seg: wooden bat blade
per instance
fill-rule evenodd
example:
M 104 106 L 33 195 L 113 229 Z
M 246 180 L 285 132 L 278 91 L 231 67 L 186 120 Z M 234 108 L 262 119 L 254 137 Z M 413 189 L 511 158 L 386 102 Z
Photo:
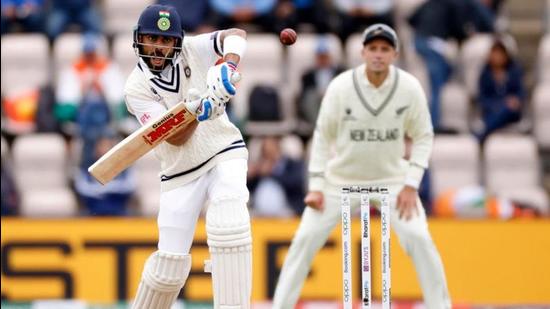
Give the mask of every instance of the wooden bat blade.
M 127 137 L 112 148 L 87 169 L 89 173 L 102 184 L 106 184 L 144 155 L 152 149 L 175 133 L 181 127 L 190 123 L 196 119 L 194 115 L 188 111 L 183 102 L 179 103 L 171 108 L 164 114 L 146 124 Z

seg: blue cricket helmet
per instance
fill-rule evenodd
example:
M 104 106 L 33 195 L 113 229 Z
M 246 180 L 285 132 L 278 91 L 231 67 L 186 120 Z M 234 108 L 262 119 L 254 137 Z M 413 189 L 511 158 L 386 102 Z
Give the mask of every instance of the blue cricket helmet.
M 137 34 L 150 34 L 175 37 L 183 40 L 184 33 L 182 27 L 181 18 L 173 6 L 155 4 L 147 7 L 141 14 L 138 21 L 136 29 Z
M 175 47 L 176 52 L 173 57 L 169 58 L 173 60 L 179 51 L 183 40 L 184 34 L 180 16 L 174 7 L 167 5 L 153 4 L 155 5 L 149 5 L 141 14 L 133 33 L 133 46 L 136 51 L 136 54 L 141 57 L 146 56 L 141 53 L 139 46 L 143 44 L 139 42 L 139 35 L 147 34 L 152 35 L 175 37 L 177 39 L 176 48 Z

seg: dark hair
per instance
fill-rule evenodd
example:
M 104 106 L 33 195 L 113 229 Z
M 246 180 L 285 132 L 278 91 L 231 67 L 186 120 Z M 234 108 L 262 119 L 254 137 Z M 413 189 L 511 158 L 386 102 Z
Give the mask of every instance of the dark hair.
M 499 50 L 503 51 L 506 56 L 506 62 L 505 66 L 508 67 L 514 63 L 514 59 L 512 54 L 509 49 L 503 41 L 502 39 L 496 38 L 491 47 L 491 52 L 496 49 L 501 49 Z

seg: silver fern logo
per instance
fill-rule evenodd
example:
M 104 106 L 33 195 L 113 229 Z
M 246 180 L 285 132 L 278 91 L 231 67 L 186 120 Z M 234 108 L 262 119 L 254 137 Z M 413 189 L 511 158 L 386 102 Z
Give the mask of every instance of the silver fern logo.
M 398 107 L 400 108 L 396 109 L 396 117 L 397 117 L 401 116 L 406 109 L 409 108 L 409 105 L 405 105 L 407 106 Z

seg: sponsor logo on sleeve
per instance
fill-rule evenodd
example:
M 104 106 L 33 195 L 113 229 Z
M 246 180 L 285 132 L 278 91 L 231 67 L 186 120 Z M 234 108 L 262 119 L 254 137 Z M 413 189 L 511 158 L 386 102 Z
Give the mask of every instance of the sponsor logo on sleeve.
M 139 120 L 142 125 L 148 122 L 151 118 L 150 114 L 148 113 L 146 113 L 142 115 Z

